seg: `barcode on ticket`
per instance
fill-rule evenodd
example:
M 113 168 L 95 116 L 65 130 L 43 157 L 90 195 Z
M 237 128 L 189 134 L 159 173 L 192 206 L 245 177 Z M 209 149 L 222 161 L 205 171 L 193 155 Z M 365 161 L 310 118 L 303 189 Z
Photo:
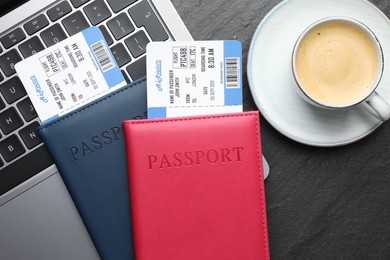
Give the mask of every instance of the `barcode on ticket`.
M 111 58 L 111 57 L 107 48 L 103 40 L 101 40 L 91 45 L 91 48 L 103 72 L 105 72 L 115 67 L 115 64 Z
M 225 64 L 226 68 L 225 75 L 226 84 L 226 88 L 240 88 L 240 59 L 237 57 L 228 57 L 230 58 L 225 58 Z

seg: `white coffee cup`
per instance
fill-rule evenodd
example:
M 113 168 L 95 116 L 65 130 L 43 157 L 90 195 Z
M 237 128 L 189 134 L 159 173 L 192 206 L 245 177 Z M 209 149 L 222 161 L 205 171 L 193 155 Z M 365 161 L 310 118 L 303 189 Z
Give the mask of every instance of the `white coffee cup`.
M 318 21 L 306 28 L 299 37 L 294 47 L 292 58 L 292 70 L 296 82 L 295 87 L 299 95 L 310 104 L 329 109 L 342 109 L 361 104 L 365 104 L 369 112 L 382 121 L 390 119 L 390 105 L 375 91 L 382 77 L 384 66 L 384 55 L 380 44 L 374 33 L 366 26 L 357 20 L 346 17 L 329 17 Z

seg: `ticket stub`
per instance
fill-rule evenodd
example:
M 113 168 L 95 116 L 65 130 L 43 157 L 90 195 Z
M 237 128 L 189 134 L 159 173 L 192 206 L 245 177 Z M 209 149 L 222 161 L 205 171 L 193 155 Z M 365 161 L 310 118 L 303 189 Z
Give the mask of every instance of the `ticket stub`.
M 74 110 L 126 84 L 126 82 L 100 30 L 96 27 L 91 27 L 52 46 L 16 64 L 15 68 L 34 106 L 41 121 L 45 123 Z
M 150 42 L 147 47 L 147 84 L 148 118 L 161 118 L 218 113 L 239 112 L 243 111 L 242 100 L 242 47 L 239 41 L 231 40 L 226 41 Z

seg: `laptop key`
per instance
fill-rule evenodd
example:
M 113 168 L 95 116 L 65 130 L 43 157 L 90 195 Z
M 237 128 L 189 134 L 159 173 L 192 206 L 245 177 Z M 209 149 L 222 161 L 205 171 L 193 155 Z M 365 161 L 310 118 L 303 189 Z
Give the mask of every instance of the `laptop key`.
M 125 41 L 125 43 L 129 49 L 131 53 L 134 57 L 138 57 L 146 52 L 146 46 L 149 42 L 149 40 L 144 31 L 138 31 L 138 32 L 132 35 L 128 38 Z
M 1 113 L 0 114 L 0 127 L 4 134 L 6 135 L 10 133 L 23 125 L 23 122 L 19 115 L 14 107 L 11 107 Z
M 5 160 L 5 161 L 9 162 L 13 160 L 21 155 L 26 151 L 19 139 L 16 135 L 13 135 L 0 142 L 0 152 L 3 156 Z
M 63 24 L 66 30 L 71 36 L 78 33 L 85 29 L 89 27 L 89 26 L 88 22 L 84 16 L 81 12 L 82 11 L 77 11 L 64 19 L 63 21 L 62 19 L 62 24 Z
M 30 99 L 30 98 L 27 97 L 27 98 L 23 100 L 17 104 L 17 107 L 25 120 L 28 121 L 30 121 L 34 119 L 38 116 L 36 111 Z
M 112 47 L 111 46 L 111 50 L 114 57 L 119 67 L 121 67 L 127 63 L 131 61 L 131 58 L 127 51 L 122 43 L 119 43 Z
M 34 36 L 34 37 L 23 43 L 19 45 L 19 49 L 23 56 L 25 58 L 29 57 L 35 54 L 44 49 L 44 46 L 40 39 L 36 36 Z
M 48 25 L 50 23 L 44 14 L 40 14 L 40 15 L 34 18 L 28 22 L 23 25 L 24 28 L 29 35 L 31 35 L 42 29 Z
M 75 8 L 77 8 L 90 1 L 91 0 L 70 0 L 72 4 Z
M 8 77 L 16 73 L 15 68 L 15 64 L 22 60 L 22 59 L 18 52 L 14 49 L 13 49 L 8 52 L 0 56 L 0 67 L 3 71 L 6 76 Z
M 107 0 L 108 2 L 108 3 L 114 12 L 116 13 L 122 10 L 126 7 L 137 1 L 138 0 Z
M 20 42 L 26 38 L 26 36 L 22 29 L 21 28 L 17 28 L 4 36 L 0 38 L 0 40 L 5 48 L 8 49 L 13 46 Z
M 19 134 L 27 148 L 31 149 L 43 142 L 42 141 L 37 132 L 35 131 L 39 124 L 38 122 L 33 122 L 31 124 L 19 131 Z
M 128 66 L 127 65 L 126 70 L 131 77 L 133 81 L 138 79 L 146 75 L 146 56 L 145 56 L 140 59 L 134 62 Z
M 83 9 L 92 25 L 97 25 L 111 16 L 111 13 L 107 6 L 104 2 L 103 0 L 95 0 L 95 1 L 90 4 L 89 4 L 83 8 Z
M 129 9 L 129 13 L 138 27 L 144 26 L 153 41 L 164 41 L 169 38 L 158 18 L 151 7 L 147 0 L 144 0 Z
M 64 1 L 51 8 L 47 11 L 47 14 L 52 22 L 53 22 L 61 18 L 72 11 L 72 9 L 70 5 L 67 1 Z
M 132 23 L 128 17 L 125 13 L 121 13 L 116 17 L 112 19 L 107 22 L 107 25 L 114 36 L 116 40 L 118 40 L 124 37 L 129 34 L 135 30 L 135 28 Z
M 5 108 L 5 104 L 1 97 L 0 98 L 0 110 L 4 109 Z
M 22 83 L 19 78 L 20 77 L 14 77 L 0 85 L 0 91 L 6 100 L 8 104 L 11 104 L 23 97 L 27 95 L 27 93 Z
M 4 193 L 38 173 L 49 166 L 53 164 L 52 160 L 49 153 L 43 144 L 32 151 L 20 157 L 20 158 L 1 170 L 0 179 L 0 195 Z
M 114 41 L 113 40 L 109 33 L 104 25 L 100 25 L 102 26 L 99 26 L 99 28 L 101 31 L 108 45 L 114 44 L 113 43 Z
M 44 42 L 47 47 L 49 47 L 67 38 L 67 37 L 64 30 L 63 30 L 59 24 L 54 24 L 54 25 L 50 27 L 41 33 L 40 35 Z

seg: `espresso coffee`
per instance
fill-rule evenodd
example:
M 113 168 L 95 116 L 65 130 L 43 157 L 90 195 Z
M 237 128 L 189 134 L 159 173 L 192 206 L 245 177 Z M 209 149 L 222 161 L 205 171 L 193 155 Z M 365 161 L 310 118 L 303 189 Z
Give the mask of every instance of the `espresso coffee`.
M 318 102 L 332 106 L 344 106 L 358 101 L 365 98 L 368 93 L 375 87 L 375 83 L 380 73 L 381 56 L 378 53 L 378 47 L 370 35 L 365 31 L 352 23 L 341 21 L 332 21 L 320 24 L 308 32 L 302 40 L 297 51 L 295 64 L 296 68 L 296 74 L 301 86 L 309 96 Z

